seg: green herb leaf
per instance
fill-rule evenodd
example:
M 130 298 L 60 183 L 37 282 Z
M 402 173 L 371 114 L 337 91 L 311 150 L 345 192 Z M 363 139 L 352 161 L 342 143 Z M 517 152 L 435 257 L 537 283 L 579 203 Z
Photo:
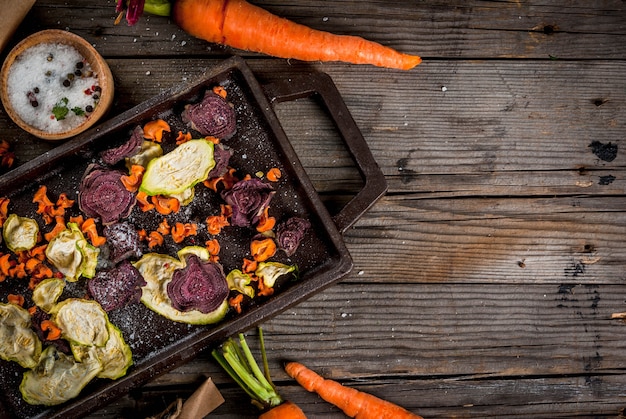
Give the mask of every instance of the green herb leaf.
M 74 114 L 78 116 L 82 116 L 85 115 L 85 111 L 81 108 L 79 107 L 75 107 L 71 109 Z
M 69 111 L 67 105 L 69 101 L 66 97 L 64 97 L 58 102 L 54 106 L 52 110 L 52 112 L 55 118 L 60 121 L 61 120 L 65 119 Z

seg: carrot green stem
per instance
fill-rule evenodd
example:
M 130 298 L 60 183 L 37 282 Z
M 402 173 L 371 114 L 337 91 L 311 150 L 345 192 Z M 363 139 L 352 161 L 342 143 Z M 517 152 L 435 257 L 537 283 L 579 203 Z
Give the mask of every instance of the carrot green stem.
M 275 389 L 273 385 L 261 371 L 251 352 L 243 334 L 239 334 L 239 345 L 232 338 L 223 343 L 221 350 L 217 349 L 213 350 L 212 355 L 222 367 L 253 400 L 263 408 L 269 408 L 274 407 L 282 403 L 282 399 Z M 262 355 L 265 364 L 267 361 L 264 346 L 262 344 Z M 265 373 L 269 376 L 268 372 Z
M 269 370 L 269 366 L 266 353 L 264 341 L 263 332 L 261 326 L 258 329 L 259 336 L 259 340 L 263 366 L 264 370 L 264 375 L 268 382 L 274 389 L 276 388 L 271 379 L 271 376 Z
M 144 4 L 144 11 L 150 14 L 160 16 L 170 16 L 171 12 L 171 5 L 170 1 L 166 0 L 146 0 Z

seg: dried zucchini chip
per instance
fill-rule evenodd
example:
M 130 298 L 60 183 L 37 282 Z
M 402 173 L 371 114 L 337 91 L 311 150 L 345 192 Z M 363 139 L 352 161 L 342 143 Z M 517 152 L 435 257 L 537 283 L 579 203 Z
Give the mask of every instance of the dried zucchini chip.
M 49 312 L 57 302 L 59 297 L 62 295 L 65 285 L 65 281 L 63 279 L 52 277 L 54 278 L 49 278 L 42 281 L 37 285 L 33 291 L 32 299 L 35 304 L 45 312 Z
M 25 217 L 21 217 L 15 214 L 10 214 L 3 225 L 3 238 L 7 248 L 13 252 L 18 252 L 30 250 L 36 245 L 39 231 L 39 227 L 36 221 L 33 219 Z
M 139 189 L 149 195 L 162 195 L 169 196 L 179 194 L 207 178 L 209 172 L 216 165 L 213 154 L 214 148 L 213 143 L 202 139 L 188 141 L 180 145 L 170 152 L 160 157 L 152 159 L 148 164 Z
M 51 311 L 52 319 L 62 331 L 62 337 L 73 343 L 89 346 L 103 347 L 109 339 L 109 333 L 107 325 L 109 322 L 107 314 L 102 308 L 99 303 L 93 300 L 87 300 L 75 298 L 69 298 L 55 305 Z
M 99 254 L 99 249 L 89 244 L 77 224 L 69 222 L 65 230 L 62 231 L 50 241 L 45 252 L 48 259 L 59 271 L 65 275 L 68 281 L 73 282 L 77 281 L 79 277 L 84 276 L 89 278 L 94 276 Z
M 155 312 L 173 321 L 194 324 L 210 324 L 221 320 L 226 314 L 228 310 L 228 304 L 226 298 L 216 310 L 206 313 L 197 310 L 181 311 L 174 309 L 166 287 L 172 280 L 175 271 L 186 267 L 185 258 L 193 255 L 207 261 L 209 255 L 205 248 L 190 246 L 180 250 L 178 253 L 180 260 L 167 255 L 152 253 L 146 254 L 138 261 L 133 264 L 141 273 L 147 283 L 142 289 L 141 302 Z
M 20 386 L 20 390 L 25 401 L 34 405 L 57 405 L 78 396 L 80 392 L 102 369 L 102 365 L 93 351 L 88 352 L 82 362 L 77 362 L 73 357 L 60 352 L 53 346 L 48 346 L 42 353 L 38 364 L 32 369 L 25 372 Z
M 8 304 L 0 303 L 0 358 L 10 361 L 14 361 L 26 368 L 31 368 L 36 366 L 42 350 L 42 345 L 40 340 L 31 328 L 31 317 L 27 310 L 14 304 Z
M 121 332 L 116 326 L 109 322 L 107 324 L 109 336 L 107 343 L 102 347 L 95 347 L 95 353 L 102 364 L 102 369 L 96 377 L 100 378 L 116 379 L 125 375 L 127 370 L 133 363 L 131 348 L 125 341 Z M 75 358 L 81 363 L 94 347 L 75 344 L 71 344 L 71 348 Z

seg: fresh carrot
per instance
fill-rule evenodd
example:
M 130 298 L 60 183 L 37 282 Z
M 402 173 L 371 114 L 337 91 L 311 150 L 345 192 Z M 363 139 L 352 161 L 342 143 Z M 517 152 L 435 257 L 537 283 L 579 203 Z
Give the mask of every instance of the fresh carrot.
M 258 419 L 306 419 L 305 415 L 298 406 L 282 398 L 271 381 L 263 337 L 262 330 L 259 326 L 259 340 L 263 367 L 262 371 L 253 356 L 243 334 L 239 334 L 239 345 L 232 337 L 222 344 L 221 351 L 217 349 L 213 350 L 212 355 L 222 367 L 251 398 L 253 404 L 263 411 Z
M 273 239 L 268 237 L 268 238 L 252 240 L 250 247 L 251 253 L 254 260 L 258 262 L 262 262 L 265 261 L 271 257 L 276 253 L 277 248 L 276 244 Z
M 163 132 L 170 132 L 171 130 L 169 124 L 165 121 L 161 119 L 157 119 L 149 122 L 145 124 L 143 128 L 144 132 L 144 138 L 151 140 L 158 143 L 162 143 Z
M 397 405 L 374 396 L 349 387 L 346 387 L 336 381 L 325 379 L 302 364 L 295 362 L 288 362 L 285 366 L 285 370 L 289 376 L 296 380 L 303 388 L 310 392 L 315 392 L 323 399 L 339 408 L 348 416 L 352 418 L 363 419 L 421 419 L 421 416 L 416 415 Z
M 281 58 L 294 59 L 306 61 L 342 61 L 357 64 L 369 64 L 384 67 L 408 70 L 422 62 L 420 57 L 401 53 L 393 49 L 357 36 L 339 35 L 313 29 L 277 16 L 244 0 L 176 0 L 172 7 L 173 18 L 176 24 L 191 35 L 210 42 L 227 45 L 234 48 L 257 52 Z

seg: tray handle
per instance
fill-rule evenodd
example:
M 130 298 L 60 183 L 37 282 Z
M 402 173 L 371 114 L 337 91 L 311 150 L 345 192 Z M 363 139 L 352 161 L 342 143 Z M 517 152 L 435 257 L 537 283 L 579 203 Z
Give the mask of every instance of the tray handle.
M 330 76 L 321 72 L 303 74 L 293 75 L 286 79 L 265 84 L 263 88 L 272 104 L 286 102 L 309 97 L 317 94 L 326 108 L 356 166 L 364 181 L 363 187 L 333 218 L 338 230 L 342 234 L 348 229 L 379 199 L 387 192 L 387 182 L 380 168 L 374 158 L 367 143 L 361 133 Z

